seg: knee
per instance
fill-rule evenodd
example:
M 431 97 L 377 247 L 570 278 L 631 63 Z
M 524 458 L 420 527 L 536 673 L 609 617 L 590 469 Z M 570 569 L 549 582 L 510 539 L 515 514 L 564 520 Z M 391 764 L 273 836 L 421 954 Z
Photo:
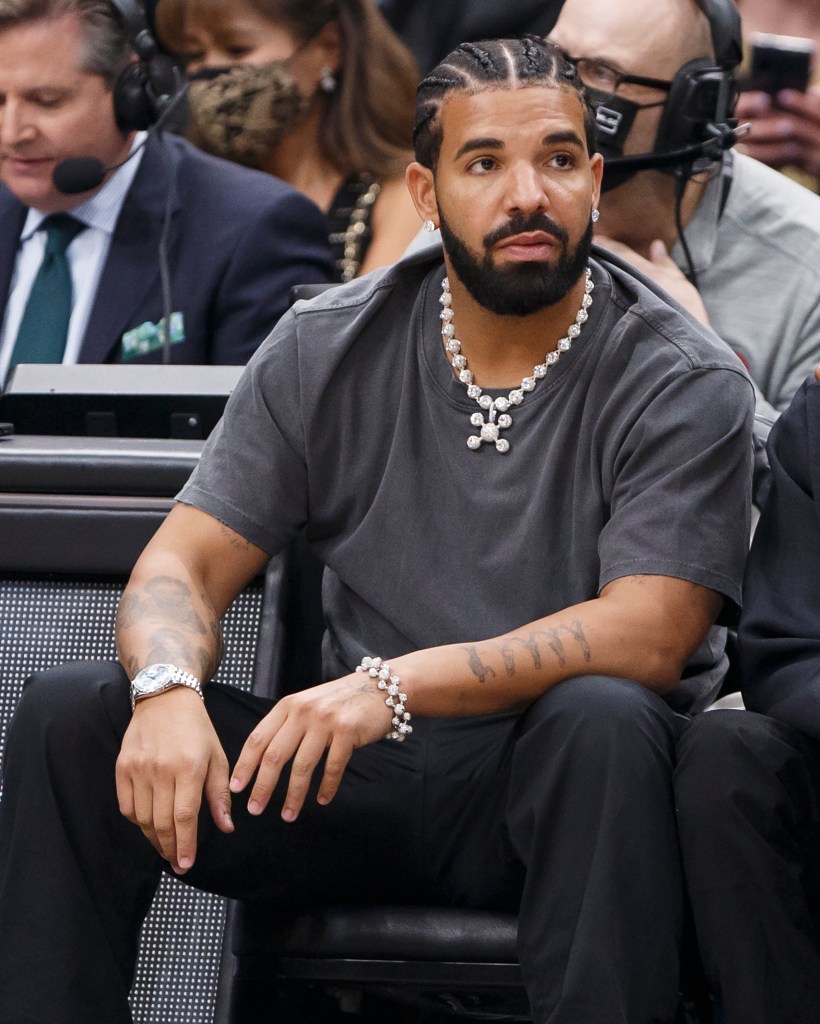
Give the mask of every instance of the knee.
M 761 801 L 778 804 L 789 798 L 792 783 L 799 782 L 793 795 L 810 788 L 814 761 L 806 752 L 804 740 L 789 726 L 749 711 L 722 709 L 698 715 L 685 729 L 678 743 L 675 790 L 679 818 L 683 824 L 704 825 L 711 821 L 727 820 L 734 813 L 745 813 Z
M 524 716 L 523 725 L 525 732 L 550 731 L 563 742 L 570 741 L 589 752 L 590 756 L 600 757 L 607 751 L 615 751 L 624 757 L 646 745 L 664 750 L 664 756 L 672 756 L 677 728 L 674 715 L 661 697 L 634 681 L 605 676 L 589 676 L 570 679 L 555 686 L 535 702 Z
M 129 704 L 127 679 L 123 670 L 117 663 L 101 661 L 89 662 L 76 661 L 33 674 L 26 680 L 13 720 L 13 730 L 19 734 L 47 733 L 52 738 L 64 733 L 75 736 L 84 734 L 102 714 L 107 719 L 129 714 Z

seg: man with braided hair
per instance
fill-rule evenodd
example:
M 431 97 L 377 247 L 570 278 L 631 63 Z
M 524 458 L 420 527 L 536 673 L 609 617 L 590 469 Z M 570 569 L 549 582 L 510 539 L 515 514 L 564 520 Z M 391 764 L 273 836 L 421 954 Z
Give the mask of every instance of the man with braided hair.
M 551 45 L 524 38 L 460 46 L 419 87 L 416 154 L 406 178 L 420 216 L 442 230 L 445 252 L 421 255 L 293 308 L 249 365 L 179 502 L 140 558 L 122 600 L 118 623 L 119 665 L 64 666 L 29 679 L 11 728 L 0 817 L 0 1019 L 55 1024 L 128 1022 L 127 991 L 139 922 L 163 868 L 204 889 L 284 904 L 396 902 L 396 865 L 406 903 L 506 909 L 519 912 L 519 953 L 534 1022 L 548 1024 L 672 1024 L 677 1010 L 682 898 L 671 783 L 675 738 L 688 713 L 710 702 L 724 672 L 723 633 L 713 623 L 737 607 L 749 518 L 752 388 L 741 366 L 711 335 L 620 264 L 590 249 L 601 175 L 589 108 L 574 70 Z M 239 590 L 301 529 L 324 564 L 324 682 L 271 704 L 209 681 L 218 667 L 220 618 Z M 50 970 L 38 971 L 41 936 L 49 936 Z

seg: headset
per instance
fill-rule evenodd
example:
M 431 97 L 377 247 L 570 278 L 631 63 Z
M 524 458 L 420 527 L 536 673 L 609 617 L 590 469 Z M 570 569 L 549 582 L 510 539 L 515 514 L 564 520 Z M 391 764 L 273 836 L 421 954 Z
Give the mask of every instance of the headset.
M 110 0 L 111 5 L 118 14 L 138 60 L 130 62 L 116 78 L 113 88 L 113 100 L 116 123 L 123 132 L 146 130 L 156 123 L 168 109 L 179 90 L 181 82 L 170 61 L 159 54 L 159 47 L 148 25 L 145 13 L 136 0 Z
M 734 73 L 743 56 L 740 14 L 733 0 L 694 0 L 709 22 L 715 57 L 690 60 L 679 69 L 673 79 L 659 125 L 652 153 L 614 158 L 606 162 L 613 176 L 651 168 L 692 168 L 698 159 L 714 160 L 735 144 L 739 136 L 736 120 L 732 116 L 737 94 Z
M 665 153 L 704 143 L 716 142 L 722 146 L 723 136 L 737 127 L 732 117 L 737 92 L 733 72 L 742 59 L 741 20 L 733 0 L 696 0 L 709 22 L 715 58 L 697 58 L 686 63 L 676 73 L 664 108 L 655 143 L 656 152 Z

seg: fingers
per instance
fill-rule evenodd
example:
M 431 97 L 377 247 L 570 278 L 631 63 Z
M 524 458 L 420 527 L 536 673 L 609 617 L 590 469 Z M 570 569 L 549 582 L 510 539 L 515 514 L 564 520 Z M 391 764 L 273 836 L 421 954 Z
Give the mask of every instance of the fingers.
M 213 820 L 217 827 L 224 833 L 230 833 L 234 831 L 234 826 L 231 815 L 231 795 L 229 785 L 229 776 L 227 759 L 223 757 L 212 761 L 206 778 L 204 790 L 207 803 Z
M 329 803 L 336 794 L 349 761 L 354 749 L 353 744 L 335 737 L 329 748 L 322 780 L 317 796 L 317 802 L 323 805 Z

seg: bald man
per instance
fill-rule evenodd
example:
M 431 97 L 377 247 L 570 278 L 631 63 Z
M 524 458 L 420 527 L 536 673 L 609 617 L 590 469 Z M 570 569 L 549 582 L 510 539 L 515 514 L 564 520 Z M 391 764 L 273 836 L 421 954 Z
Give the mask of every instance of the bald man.
M 686 75 L 715 66 L 716 47 L 725 66 L 740 57 L 740 23 L 732 0 L 566 0 L 550 37 L 575 61 L 586 84 L 595 90 L 602 150 L 611 167 L 606 173 L 595 239 L 625 258 L 667 290 L 702 322 L 708 324 L 742 359 L 770 408 L 760 401 L 757 410 L 775 418 L 820 359 L 820 317 L 815 270 L 820 260 L 820 199 L 764 165 L 734 151 L 724 152 L 722 158 L 627 174 L 613 171 L 613 157 L 665 153 L 687 144 L 685 125 L 698 103 L 686 101 Z

